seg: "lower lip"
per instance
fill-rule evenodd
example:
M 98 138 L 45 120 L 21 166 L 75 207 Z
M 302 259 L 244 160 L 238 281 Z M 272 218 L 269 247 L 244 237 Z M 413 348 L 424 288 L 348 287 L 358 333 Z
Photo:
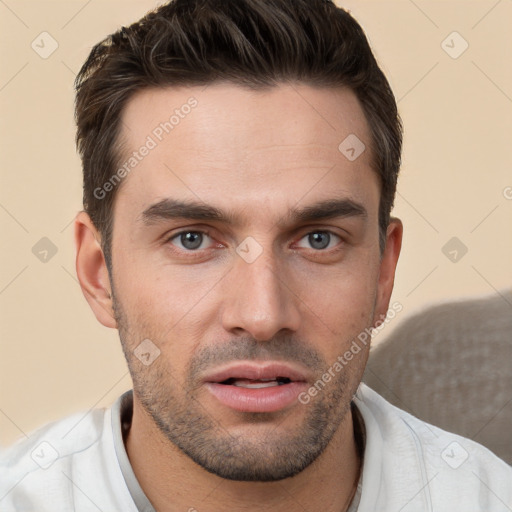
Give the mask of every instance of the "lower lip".
M 210 382 L 206 384 L 207 389 L 223 404 L 235 410 L 243 412 L 276 412 L 292 404 L 296 401 L 298 396 L 308 385 L 304 382 L 293 382 L 286 384 L 276 386 L 260 388 L 247 388 Z

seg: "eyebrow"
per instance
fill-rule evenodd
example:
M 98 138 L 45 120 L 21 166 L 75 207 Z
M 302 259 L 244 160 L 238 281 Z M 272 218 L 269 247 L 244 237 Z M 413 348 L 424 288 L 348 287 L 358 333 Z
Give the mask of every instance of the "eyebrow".
M 226 212 L 216 207 L 200 202 L 166 198 L 146 208 L 139 217 L 138 221 L 149 226 L 168 220 L 179 219 L 187 219 L 201 221 L 215 221 L 232 225 L 243 224 L 237 215 L 231 212 Z M 320 201 L 314 204 L 299 208 L 292 207 L 286 217 L 278 222 L 279 227 L 284 225 L 311 221 L 350 217 L 367 217 L 367 210 L 363 205 L 350 199 L 329 199 Z

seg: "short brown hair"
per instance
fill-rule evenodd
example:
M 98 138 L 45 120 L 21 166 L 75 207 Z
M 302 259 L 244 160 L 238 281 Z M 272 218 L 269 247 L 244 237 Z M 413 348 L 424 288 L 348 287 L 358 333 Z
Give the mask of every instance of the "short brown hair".
M 382 251 L 393 205 L 401 156 L 402 128 L 394 96 L 387 80 L 376 62 L 362 28 L 347 12 L 328 0 L 173 0 L 144 16 L 141 20 L 110 35 L 94 47 L 76 78 L 76 99 L 77 147 L 82 159 L 84 180 L 83 201 L 85 210 L 100 233 L 107 265 L 111 270 L 111 244 L 113 225 L 113 208 L 116 189 L 100 199 L 93 193 L 113 175 L 119 163 L 119 140 L 123 108 L 136 91 L 151 87 L 204 85 L 216 81 L 225 81 L 251 88 L 263 88 L 287 82 L 297 82 L 320 87 L 348 87 L 356 94 L 370 127 L 373 165 L 380 178 L 381 194 L 379 209 L 380 246 Z

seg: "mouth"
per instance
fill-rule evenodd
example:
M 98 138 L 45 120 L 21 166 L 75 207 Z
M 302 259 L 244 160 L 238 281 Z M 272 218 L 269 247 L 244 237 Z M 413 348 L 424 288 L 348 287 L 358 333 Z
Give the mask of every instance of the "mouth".
M 231 378 L 219 383 L 225 385 L 230 385 L 243 388 L 250 389 L 258 389 L 279 386 L 287 384 L 293 381 L 286 377 L 277 377 L 274 379 L 262 379 L 256 380 L 236 378 Z
M 228 366 L 204 378 L 203 383 L 216 400 L 228 408 L 242 412 L 276 412 L 292 405 L 296 402 L 299 393 L 307 387 L 308 377 L 308 372 L 300 370 L 292 366 L 280 363 L 269 363 L 263 364 L 246 363 Z

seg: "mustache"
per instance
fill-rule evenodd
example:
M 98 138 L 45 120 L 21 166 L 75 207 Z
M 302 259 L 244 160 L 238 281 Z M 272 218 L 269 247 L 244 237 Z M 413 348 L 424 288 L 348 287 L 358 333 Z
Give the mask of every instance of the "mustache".
M 204 346 L 199 351 L 191 360 L 188 373 L 190 380 L 194 381 L 206 371 L 216 366 L 237 361 L 249 361 L 253 360 L 264 361 L 270 360 L 275 361 L 299 363 L 315 373 L 321 373 L 328 365 L 321 355 L 300 338 L 288 336 L 280 336 L 264 341 L 258 341 L 251 337 L 243 337 Z

